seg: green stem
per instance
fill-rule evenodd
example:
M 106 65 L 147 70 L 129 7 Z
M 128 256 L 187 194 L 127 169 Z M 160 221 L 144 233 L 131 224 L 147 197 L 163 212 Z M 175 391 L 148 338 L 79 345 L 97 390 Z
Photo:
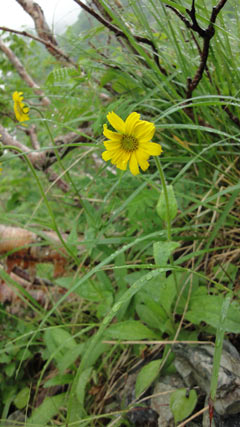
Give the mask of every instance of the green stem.
M 167 214 L 166 227 L 167 225 L 167 239 L 169 243 L 172 239 L 171 221 L 170 212 L 169 200 L 168 196 L 167 185 L 162 167 L 160 160 L 158 156 L 157 157 L 156 155 L 155 160 L 160 177 L 164 194 L 166 206 Z M 179 291 L 178 289 L 178 285 L 177 280 L 176 273 L 177 272 L 173 271 L 173 275 L 175 286 L 176 291 L 177 295 Z M 172 254 L 171 254 L 169 258 L 170 264 L 172 267 L 174 264 L 174 262 Z
M 169 200 L 168 195 L 167 186 L 164 174 L 160 160 L 158 156 L 156 156 L 155 159 L 156 164 L 158 169 L 161 181 L 165 199 L 167 214 L 167 219 L 166 223 L 167 227 L 167 240 L 170 241 L 171 241 L 171 222 L 170 215 Z

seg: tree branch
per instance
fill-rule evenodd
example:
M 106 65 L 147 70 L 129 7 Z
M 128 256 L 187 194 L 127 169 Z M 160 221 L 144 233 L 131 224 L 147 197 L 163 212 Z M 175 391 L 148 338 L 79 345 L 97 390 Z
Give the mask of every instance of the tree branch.
M 5 54 L 13 65 L 20 76 L 25 82 L 28 86 L 32 88 L 35 93 L 40 97 L 42 105 L 47 106 L 50 104 L 50 100 L 44 95 L 44 93 L 27 72 L 23 65 L 11 49 L 0 39 L 0 48 Z
M 215 33 L 214 25 L 217 17 L 219 13 L 224 6 L 228 0 L 220 0 L 216 7 L 213 7 L 208 27 L 204 30 L 199 24 L 196 17 L 195 0 L 192 0 L 192 5 L 191 9 L 186 9 L 186 11 L 191 18 L 191 22 L 182 14 L 175 8 L 171 6 L 167 5 L 166 7 L 170 9 L 183 21 L 187 28 L 197 33 L 203 40 L 203 47 L 200 53 L 200 63 L 198 68 L 193 78 L 189 78 L 187 83 L 186 98 L 188 99 L 192 97 L 193 92 L 196 88 L 202 78 L 204 71 L 207 70 L 207 63 L 209 52 L 210 44 L 211 40 Z
M 51 55 L 55 56 L 59 61 L 63 61 L 68 64 L 69 62 L 77 68 L 77 64 L 66 55 L 59 49 L 57 41 L 47 23 L 45 18 L 44 13 L 40 6 L 32 0 L 16 0 L 22 7 L 31 17 L 33 19 L 36 31 L 40 39 L 37 40 L 43 43 Z M 28 33 L 22 35 L 29 37 Z
M 51 42 L 38 37 L 25 31 L 20 31 L 6 27 L 2 26 L 1 25 L 0 30 L 16 34 L 27 37 L 39 42 L 45 46 L 51 55 L 55 56 L 58 60 L 63 60 L 66 65 L 70 64 L 74 66 L 77 70 L 78 69 L 78 65 L 67 55 L 60 49 L 56 46 L 51 43 Z
M 96 19 L 112 32 L 114 33 L 116 37 L 121 37 L 128 41 L 130 41 L 129 40 L 126 34 L 117 27 L 108 21 L 96 12 L 92 8 L 88 6 L 80 0 L 74 0 L 75 2 Z M 156 47 L 152 40 L 149 39 L 144 37 L 133 35 L 131 36 L 138 42 L 149 45 L 152 49 L 153 53 L 153 57 L 156 64 L 161 72 L 166 76 L 167 74 L 166 70 L 160 65 L 159 61 L 158 52 Z
M 57 161 L 56 152 L 56 148 L 48 149 L 44 151 L 40 151 L 40 145 L 37 139 L 36 131 L 34 128 L 27 130 L 24 129 L 25 133 L 29 135 L 34 148 L 38 149 L 39 151 L 33 151 L 29 148 L 10 135 L 4 127 L 0 124 L 1 143 L 5 146 L 9 146 L 13 147 L 12 150 L 14 153 L 14 147 L 21 150 L 28 158 L 32 165 L 36 170 L 41 171 L 46 174 L 49 182 L 53 182 L 65 193 L 69 191 L 69 185 L 62 180 L 61 176 L 59 176 L 49 168 Z M 83 133 L 82 135 L 72 132 L 62 136 L 57 137 L 55 140 L 55 145 L 61 145 L 58 149 L 61 159 L 65 157 L 67 153 L 78 147 L 73 145 L 75 143 L 82 142 L 80 143 L 89 142 L 89 138 L 91 134 L 91 130 L 88 128 L 79 129 L 79 131 Z M 63 147 L 71 143 L 71 147 Z M 24 157 L 20 155 L 20 159 L 24 160 Z

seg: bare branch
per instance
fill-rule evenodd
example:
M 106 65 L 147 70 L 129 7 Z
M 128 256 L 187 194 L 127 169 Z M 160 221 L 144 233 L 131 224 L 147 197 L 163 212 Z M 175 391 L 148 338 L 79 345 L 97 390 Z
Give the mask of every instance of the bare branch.
M 207 71 L 207 63 L 209 52 L 210 44 L 211 40 L 215 33 L 214 25 L 217 17 L 219 13 L 224 6 L 228 0 L 220 0 L 216 7 L 213 8 L 212 11 L 208 27 L 204 29 L 199 25 L 196 17 L 195 0 L 192 0 L 192 5 L 191 9 L 186 9 L 186 11 L 191 18 L 191 22 L 175 8 L 171 6 L 167 5 L 167 7 L 173 11 L 184 23 L 186 27 L 197 33 L 203 40 L 203 47 L 201 51 L 198 45 L 198 49 L 200 54 L 200 63 L 194 77 L 188 79 L 187 83 L 186 98 L 188 99 L 192 97 L 193 92 L 196 88 L 202 78 L 204 71 Z M 207 76 L 210 76 L 209 72 Z
M 49 27 L 45 19 L 44 13 L 40 6 L 35 2 L 31 0 L 16 0 L 23 8 L 32 18 L 34 22 L 36 31 L 40 38 L 41 38 L 46 41 L 48 41 L 52 44 L 56 46 L 58 45 L 58 44 Z
M 128 41 L 130 41 L 129 40 L 126 34 L 117 27 L 109 22 L 95 11 L 95 10 L 88 6 L 80 0 L 74 0 L 75 2 L 91 15 L 101 23 L 112 32 L 114 33 L 116 37 L 121 37 Z M 155 62 L 162 74 L 167 75 L 167 73 L 165 69 L 160 65 L 159 61 L 158 52 L 156 47 L 152 40 L 149 39 L 144 37 L 133 35 L 131 36 L 138 42 L 149 45 L 152 49 L 153 53 L 153 57 Z
M 30 138 L 32 145 L 34 149 L 38 150 L 40 149 L 40 145 L 37 138 L 36 127 L 37 126 L 33 125 L 28 128 L 23 129 L 25 132 Z
M 45 45 L 50 54 L 56 57 L 58 60 L 70 63 L 76 67 L 77 65 L 66 55 L 59 49 L 57 41 L 47 23 L 42 9 L 37 3 L 32 0 L 16 0 L 23 8 L 33 19 L 36 31 L 39 37 Z
M 28 129 L 24 129 L 24 132 L 30 137 L 33 147 L 40 151 L 33 151 L 10 135 L 4 127 L 0 124 L 1 143 L 5 146 L 11 146 L 14 153 L 14 147 L 16 147 L 16 151 L 19 155 L 18 149 L 20 149 L 28 158 L 34 168 L 45 173 L 49 181 L 52 182 L 60 188 L 65 193 L 69 191 L 69 186 L 63 179 L 50 169 L 50 166 L 57 162 L 56 147 L 42 151 L 39 150 L 40 147 L 34 127 Z M 90 128 L 84 128 L 79 130 L 83 135 L 74 132 L 71 132 L 65 135 L 57 137 L 55 140 L 55 144 L 59 146 L 58 150 L 60 158 L 63 159 L 69 152 L 77 147 L 76 143 L 80 143 L 89 142 L 91 134 Z M 24 161 L 24 157 L 20 155 L 20 158 Z M 70 147 L 66 145 L 71 144 Z
M 23 79 L 28 86 L 32 88 L 37 95 L 40 96 L 41 102 L 44 106 L 48 106 L 50 104 L 50 100 L 44 95 L 44 93 L 37 84 L 27 72 L 23 65 L 11 49 L 0 39 L 0 48 L 5 54 L 8 58 L 11 63 L 13 64 L 21 78 Z
M 67 55 L 59 48 L 51 43 L 50 41 L 44 40 L 25 31 L 20 31 L 16 30 L 6 27 L 2 26 L 1 28 L 0 26 L 0 30 L 16 34 L 27 37 L 39 42 L 44 45 L 45 45 L 49 52 L 59 60 L 63 60 L 65 65 L 71 64 L 72 65 L 77 69 L 78 69 L 78 65 Z
M 56 173 L 49 168 L 47 168 L 46 170 L 45 168 L 45 173 L 50 183 L 53 183 L 58 186 L 57 187 L 63 191 L 63 193 L 66 193 L 70 191 L 70 188 L 68 184 Z

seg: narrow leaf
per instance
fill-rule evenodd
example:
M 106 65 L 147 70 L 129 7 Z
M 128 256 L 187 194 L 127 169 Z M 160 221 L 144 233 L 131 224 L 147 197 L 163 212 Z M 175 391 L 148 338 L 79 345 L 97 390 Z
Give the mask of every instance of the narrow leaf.
M 135 389 L 136 397 L 137 397 L 145 390 L 149 387 L 156 378 L 158 375 L 160 367 L 162 360 L 160 359 L 151 362 L 144 366 L 139 373 L 137 377 Z

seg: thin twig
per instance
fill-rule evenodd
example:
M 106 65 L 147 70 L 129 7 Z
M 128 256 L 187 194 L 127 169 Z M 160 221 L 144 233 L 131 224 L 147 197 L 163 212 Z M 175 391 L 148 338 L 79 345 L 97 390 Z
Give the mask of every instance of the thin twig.
M 21 31 L 9 28 L 4 26 L 0 26 L 0 30 L 20 35 L 26 37 L 30 38 L 43 44 L 48 50 L 51 54 L 51 49 L 52 51 L 52 55 L 54 51 L 58 55 L 57 57 L 59 60 L 61 56 L 62 57 L 66 63 L 70 63 L 72 65 L 77 69 L 78 69 L 78 65 L 67 55 L 60 50 L 62 49 L 60 49 L 49 41 L 43 39 L 39 37 L 35 36 L 30 33 L 26 31 Z
M 198 68 L 193 78 L 188 78 L 187 83 L 186 98 L 189 99 L 192 97 L 193 92 L 196 88 L 202 78 L 204 71 L 207 71 L 207 63 L 209 52 L 210 42 L 213 37 L 215 33 L 214 25 L 217 17 L 219 13 L 224 6 L 228 0 L 220 0 L 216 7 L 213 7 L 208 27 L 204 30 L 199 24 L 196 17 L 195 0 L 192 0 L 192 5 L 191 9 L 185 9 L 192 21 L 189 20 L 175 8 L 171 6 L 167 5 L 167 7 L 175 13 L 184 23 L 188 29 L 190 29 L 198 34 L 203 40 L 203 47 L 201 50 L 197 45 L 200 56 L 200 63 Z M 208 72 L 208 78 L 210 75 Z
M 96 19 L 112 32 L 114 33 L 116 37 L 121 37 L 129 41 L 129 40 L 126 34 L 117 27 L 108 21 L 100 15 L 93 9 L 84 3 L 80 0 L 74 0 L 75 2 Z M 160 65 L 159 60 L 158 52 L 156 47 L 152 40 L 148 39 L 149 38 L 133 35 L 131 36 L 138 42 L 149 45 L 152 48 L 154 60 L 160 71 L 166 76 L 167 74 L 166 70 Z

